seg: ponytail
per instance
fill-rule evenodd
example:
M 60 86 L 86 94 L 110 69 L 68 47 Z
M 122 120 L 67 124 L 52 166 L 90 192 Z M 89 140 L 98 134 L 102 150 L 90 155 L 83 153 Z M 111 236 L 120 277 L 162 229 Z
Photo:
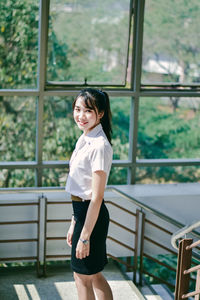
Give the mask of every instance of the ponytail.
M 111 140 L 112 132 L 112 128 L 111 124 L 112 116 L 110 106 L 110 102 L 109 97 L 107 93 L 102 91 L 103 95 L 104 93 L 105 101 L 105 108 L 103 117 L 101 119 L 101 124 L 106 135 L 108 140 L 112 146 Z

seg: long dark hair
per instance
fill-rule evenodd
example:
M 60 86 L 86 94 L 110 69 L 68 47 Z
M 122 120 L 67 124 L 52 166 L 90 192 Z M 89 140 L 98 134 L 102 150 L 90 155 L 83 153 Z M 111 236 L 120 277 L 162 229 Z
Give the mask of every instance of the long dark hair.
M 104 112 L 103 116 L 100 121 L 104 131 L 110 144 L 111 144 L 111 139 L 112 131 L 111 122 L 112 116 L 110 106 L 110 102 L 108 94 L 104 91 L 92 88 L 87 88 L 82 90 L 80 90 L 82 91 L 78 94 L 73 103 L 73 111 L 75 107 L 76 100 L 80 97 L 84 100 L 85 104 L 86 107 L 93 110 L 98 112 L 99 113 Z

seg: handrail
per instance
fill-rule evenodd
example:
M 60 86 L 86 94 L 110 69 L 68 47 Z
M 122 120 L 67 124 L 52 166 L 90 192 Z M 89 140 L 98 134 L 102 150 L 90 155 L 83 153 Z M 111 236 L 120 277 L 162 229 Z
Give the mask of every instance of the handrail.
M 181 223 L 156 210 L 147 205 L 143 203 L 131 196 L 121 191 L 117 188 L 113 186 L 107 186 L 106 191 L 112 191 L 116 192 L 122 196 L 138 206 L 143 209 L 150 212 L 159 217 L 160 217 L 166 221 L 169 222 L 174 225 L 181 228 L 185 225 Z M 50 192 L 63 191 L 66 189 L 63 187 L 38 187 L 34 188 L 0 188 L 0 193 L 3 192 L 15 192 L 22 193 L 38 191 L 39 192 Z
M 110 191 L 108 190 L 115 192 L 119 194 L 141 208 L 142 209 L 144 209 L 149 212 L 155 215 L 172 224 L 180 228 L 183 228 L 184 226 L 185 225 L 181 223 L 158 211 L 159 210 L 154 209 L 147 205 L 143 203 L 131 196 L 123 192 L 117 188 L 113 186 L 107 186 L 106 191 Z M 0 193 L 3 192 L 15 192 L 22 193 L 38 191 L 39 192 L 54 192 L 58 191 L 60 192 L 65 190 L 65 188 L 63 187 L 38 187 L 34 188 L 0 188 Z
M 185 234 L 200 226 L 200 221 L 197 222 L 192 225 L 188 226 L 183 224 L 164 214 L 155 209 L 154 209 L 138 200 L 115 187 L 113 186 L 107 186 L 106 191 L 111 191 L 115 192 L 119 194 L 141 208 L 142 209 L 144 209 L 149 212 L 172 224 L 181 229 L 177 231 L 177 232 L 173 234 L 171 241 L 172 246 L 177 250 L 178 250 L 177 243 L 176 245 L 176 240 L 181 237 Z M 0 193 L 3 192 L 3 193 L 10 192 L 15 192 L 22 193 L 38 191 L 39 192 L 60 192 L 65 190 L 65 188 L 63 187 L 35 187 L 31 188 L 30 187 L 26 188 L 0 188 Z M 193 233 L 197 236 L 199 237 L 198 233 L 194 231 Z M 196 224 L 199 224 L 195 227 L 192 227 Z
M 60 192 L 65 190 L 65 188 L 63 187 L 19 187 L 17 188 L 0 188 L 0 194 L 11 192 L 15 193 L 18 192 L 16 193 L 21 193 L 38 192 L 49 192 L 54 191 L 52 192 L 58 191 Z
M 173 247 L 177 250 L 178 250 L 178 248 L 176 242 L 178 239 L 187 233 L 191 232 L 191 231 L 200 226 L 200 221 L 197 222 L 191 225 L 185 225 L 162 213 L 155 209 L 154 209 L 138 200 L 115 187 L 113 186 L 107 186 L 106 191 L 111 191 L 115 192 L 119 194 L 141 208 L 170 223 L 181 229 L 172 235 L 171 243 Z M 15 192 L 22 193 L 38 191 L 39 192 L 54 192 L 58 191 L 60 192 L 65 190 L 65 188 L 63 187 L 38 187 L 34 188 L 0 188 L 0 193 L 3 192 Z M 199 237 L 198 233 L 194 231 L 193 233 L 197 236 Z
M 193 224 L 184 226 L 184 227 L 173 234 L 171 239 L 171 243 L 174 248 L 178 250 L 177 241 L 177 240 L 181 238 L 188 233 L 192 232 L 192 231 L 198 227 L 200 227 L 200 221 L 196 221 L 198 222 L 194 222 Z M 200 237 L 200 234 L 198 235 L 198 233 L 194 232 L 195 233 L 199 236 L 198 237 Z
M 137 200 L 133 197 L 121 191 L 117 188 L 112 186 L 110 186 L 106 189 L 109 190 L 111 190 L 116 192 L 133 203 L 151 213 L 172 224 L 178 227 L 182 228 L 185 225 L 181 223 L 162 213 L 155 209 L 154 209 L 147 205 L 143 203 L 138 200 Z

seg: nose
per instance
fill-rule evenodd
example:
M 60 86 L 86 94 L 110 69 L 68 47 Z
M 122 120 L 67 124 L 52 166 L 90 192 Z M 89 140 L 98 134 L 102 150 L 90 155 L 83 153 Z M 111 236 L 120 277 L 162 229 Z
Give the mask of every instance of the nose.
M 85 118 L 85 114 L 84 111 L 80 111 L 79 114 L 79 119 L 81 120 Z

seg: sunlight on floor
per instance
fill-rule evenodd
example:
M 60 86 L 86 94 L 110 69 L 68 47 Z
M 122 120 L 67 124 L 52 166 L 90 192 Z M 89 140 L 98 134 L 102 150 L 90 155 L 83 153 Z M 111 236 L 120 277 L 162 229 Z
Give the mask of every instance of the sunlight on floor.
M 55 282 L 54 284 L 60 297 L 60 299 L 67 299 L 74 300 L 78 299 L 77 292 L 76 293 L 75 283 L 73 282 L 68 282 L 67 285 L 65 281 L 63 282 Z
M 145 295 L 146 299 L 149 300 L 162 300 L 162 298 L 158 295 Z
M 32 299 L 37 300 L 41 300 L 41 299 L 34 284 L 29 284 L 25 285 L 19 284 L 15 284 L 14 287 L 19 300 L 28 300 Z

